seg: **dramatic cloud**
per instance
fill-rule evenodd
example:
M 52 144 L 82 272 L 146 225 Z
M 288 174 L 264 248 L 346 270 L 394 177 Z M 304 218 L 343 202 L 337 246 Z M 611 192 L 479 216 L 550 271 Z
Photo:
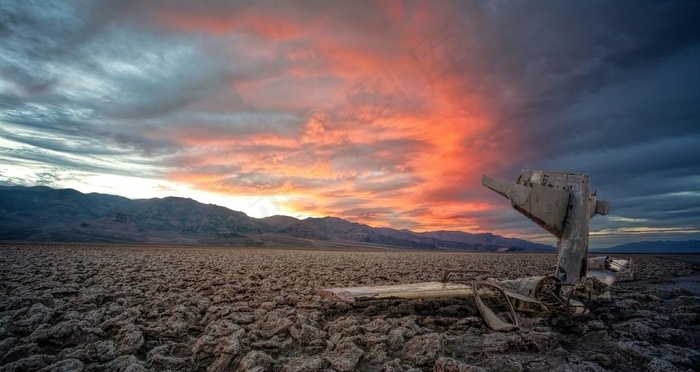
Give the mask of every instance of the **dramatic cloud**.
M 689 1 L 440 2 L 415 1 L 279 2 L 37 2 L 19 1 L 0 4 L 0 172 L 5 183 L 48 185 L 117 193 L 135 198 L 174 194 L 219 203 L 257 216 L 282 213 L 300 216 L 332 215 L 377 226 L 426 230 L 445 229 L 497 233 L 553 243 L 539 228 L 509 208 L 507 201 L 480 186 L 481 174 L 514 180 L 523 168 L 588 172 L 600 196 L 613 202 L 612 215 L 593 219 L 594 247 L 635 240 L 700 238 L 700 104 L 700 28 L 700 3 Z

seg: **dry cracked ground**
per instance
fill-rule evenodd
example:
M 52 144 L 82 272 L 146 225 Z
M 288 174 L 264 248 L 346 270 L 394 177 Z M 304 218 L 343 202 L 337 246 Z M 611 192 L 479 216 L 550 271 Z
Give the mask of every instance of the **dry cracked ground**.
M 321 287 L 400 283 L 437 280 L 444 269 L 489 269 L 499 278 L 549 274 L 555 259 L 554 254 L 484 254 L 392 251 L 382 252 L 348 252 L 167 247 L 23 245 L 0 245 L 0 371 L 138 371 L 149 370 L 222 371 L 538 371 L 587 371 L 622 370 L 677 371 L 700 370 L 699 331 L 700 306 L 698 257 L 682 260 L 648 256 L 635 257 L 637 278 L 618 284 L 610 301 L 595 304 L 587 315 L 574 319 L 563 316 L 533 316 L 520 313 L 522 328 L 510 333 L 491 333 L 480 319 L 472 299 L 389 301 L 353 306 L 320 297 L 315 290 Z

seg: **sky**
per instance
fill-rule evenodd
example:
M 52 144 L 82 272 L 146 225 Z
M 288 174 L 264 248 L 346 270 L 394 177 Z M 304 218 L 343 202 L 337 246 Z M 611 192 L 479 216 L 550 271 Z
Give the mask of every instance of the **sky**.
M 611 214 L 591 219 L 591 247 L 603 247 L 635 241 L 700 239 L 700 1 L 158 1 L 0 1 L 0 183 L 7 185 L 42 185 L 141 198 L 179 196 L 220 205 L 258 217 L 281 214 L 302 218 L 332 216 L 366 224 L 418 231 L 455 230 L 475 233 L 488 232 L 555 245 L 556 239 L 511 208 L 507 200 L 481 186 L 482 174 L 515 182 L 522 170 L 558 170 L 587 173 L 599 197 L 612 203 Z

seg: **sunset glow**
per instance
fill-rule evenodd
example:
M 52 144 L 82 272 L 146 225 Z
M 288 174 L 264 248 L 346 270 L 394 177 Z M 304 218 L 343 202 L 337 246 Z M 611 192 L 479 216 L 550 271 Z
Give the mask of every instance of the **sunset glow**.
M 0 43 L 0 148 L 0 175 L 4 184 L 43 185 L 117 194 L 133 198 L 180 196 L 229 207 L 256 217 L 283 214 L 299 217 L 334 216 L 371 225 L 418 231 L 447 230 L 489 232 L 553 243 L 552 238 L 510 209 L 508 202 L 480 186 L 482 174 L 514 180 L 523 168 L 588 172 L 601 197 L 613 201 L 612 215 L 593 220 L 592 245 L 634 240 L 631 236 L 700 237 L 700 197 L 692 177 L 700 173 L 697 148 L 700 144 L 698 98 L 700 50 L 697 31 L 680 41 L 668 39 L 699 10 L 681 3 L 664 11 L 685 16 L 672 22 L 664 18 L 640 17 L 648 32 L 612 8 L 620 4 L 600 4 L 593 6 L 488 2 L 193 2 L 180 4 L 156 1 L 108 6 L 99 2 L 82 8 L 69 2 L 48 10 L 40 4 L 6 10 L 22 21 L 0 29 L 7 36 Z

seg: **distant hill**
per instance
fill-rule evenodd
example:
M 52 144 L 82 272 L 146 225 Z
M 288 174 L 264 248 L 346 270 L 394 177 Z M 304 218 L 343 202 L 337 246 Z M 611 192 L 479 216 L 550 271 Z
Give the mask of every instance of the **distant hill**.
M 299 219 L 287 216 L 273 216 L 260 219 L 249 217 L 245 213 L 210 204 L 203 204 L 191 199 L 172 197 L 134 200 L 118 196 L 94 193 L 84 194 L 72 189 L 58 190 L 46 187 L 12 187 L 0 186 L 0 241 L 150 244 L 170 244 L 258 246 L 339 247 L 394 247 L 437 250 L 456 250 L 494 252 L 499 251 L 553 251 L 554 247 L 491 234 L 471 234 L 455 231 L 442 231 L 423 233 L 387 228 L 377 228 L 332 217 Z
M 459 242 L 471 244 L 494 245 L 504 247 L 516 247 L 528 250 L 533 250 L 552 251 L 556 249 L 552 246 L 531 242 L 525 240 L 514 238 L 507 238 L 490 233 L 484 233 L 474 234 L 457 231 L 436 231 L 430 232 L 420 233 L 421 235 L 443 240 Z
M 293 217 L 281 215 L 275 215 L 273 216 L 266 217 L 259 219 L 262 221 L 279 229 L 295 224 L 301 220 Z
M 686 253 L 700 253 L 700 240 L 691 240 L 687 241 L 645 241 L 625 244 L 603 249 L 592 249 L 591 251 L 598 253 L 648 253 L 661 254 L 665 253 L 669 254 Z
M 322 218 L 308 218 L 286 226 L 277 232 L 295 237 L 325 240 L 341 240 L 411 248 L 434 249 L 450 249 L 480 251 L 517 250 L 530 249 L 528 245 L 520 246 L 502 245 L 497 242 L 484 243 L 478 242 L 470 242 L 436 238 L 420 233 L 416 233 L 406 230 L 399 230 L 388 228 L 376 228 L 363 224 L 355 223 L 333 217 L 326 217 Z

